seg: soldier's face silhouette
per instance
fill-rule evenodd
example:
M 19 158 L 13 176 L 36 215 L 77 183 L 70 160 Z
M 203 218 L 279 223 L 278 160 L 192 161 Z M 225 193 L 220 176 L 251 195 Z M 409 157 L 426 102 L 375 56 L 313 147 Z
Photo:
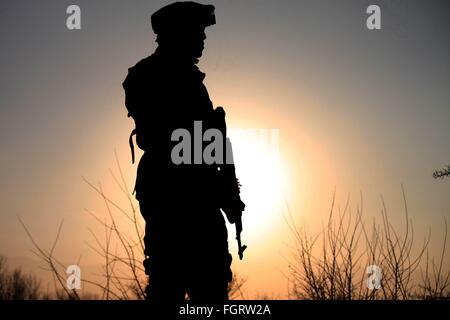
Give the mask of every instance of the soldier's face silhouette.
M 179 31 L 175 34 L 170 36 L 166 45 L 171 47 L 171 50 L 175 51 L 179 55 L 183 56 L 187 58 L 201 58 L 204 48 L 204 43 L 206 38 L 205 29 L 204 27 L 198 27 L 196 28 L 187 28 L 183 30 Z
M 197 58 L 201 57 L 204 49 L 204 42 L 206 38 L 205 30 L 206 29 L 202 28 L 201 29 L 193 31 L 192 33 L 187 36 L 191 39 L 190 44 L 187 45 L 189 51 L 192 56 L 192 57 Z

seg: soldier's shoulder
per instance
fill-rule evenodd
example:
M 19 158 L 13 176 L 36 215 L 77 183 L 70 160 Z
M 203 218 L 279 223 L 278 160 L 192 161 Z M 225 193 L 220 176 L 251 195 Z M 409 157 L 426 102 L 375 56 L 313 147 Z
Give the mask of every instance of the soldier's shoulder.
M 128 75 L 138 75 L 144 73 L 152 72 L 156 71 L 157 68 L 158 70 L 158 65 L 159 64 L 155 63 L 155 59 L 153 55 L 151 55 L 143 59 L 138 62 L 133 66 L 128 69 Z
M 138 62 L 132 67 L 128 70 L 144 71 L 150 69 L 154 69 L 158 67 L 158 66 L 155 60 L 156 60 L 154 55 L 151 55 L 144 58 Z
M 151 55 L 136 63 L 136 64 L 128 69 L 128 73 L 123 83 L 124 88 L 129 84 L 133 83 L 136 81 L 140 81 L 144 78 L 149 81 L 154 75 L 158 74 L 159 67 L 154 58 L 153 55 Z

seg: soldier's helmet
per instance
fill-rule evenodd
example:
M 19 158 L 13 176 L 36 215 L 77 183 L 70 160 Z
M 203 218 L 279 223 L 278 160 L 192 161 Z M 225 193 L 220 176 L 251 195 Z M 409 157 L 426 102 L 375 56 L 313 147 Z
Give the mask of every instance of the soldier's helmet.
M 175 2 L 160 9 L 151 15 L 151 23 L 153 31 L 157 35 L 175 33 L 186 29 L 200 27 L 205 28 L 216 23 L 214 11 L 215 7 L 212 5 L 205 5 L 190 1 L 185 2 Z

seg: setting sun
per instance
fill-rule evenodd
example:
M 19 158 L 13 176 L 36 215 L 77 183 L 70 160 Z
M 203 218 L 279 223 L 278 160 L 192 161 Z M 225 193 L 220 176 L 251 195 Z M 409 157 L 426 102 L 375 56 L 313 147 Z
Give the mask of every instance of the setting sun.
M 274 224 L 280 222 L 280 215 L 284 200 L 284 195 L 287 185 L 287 177 L 279 147 L 279 129 L 236 129 L 231 131 L 230 135 L 232 140 L 237 174 L 239 180 L 242 186 L 241 191 L 241 197 L 246 204 L 246 208 L 243 215 L 243 220 L 245 231 L 245 237 L 250 240 L 259 238 L 262 234 L 266 233 L 272 228 Z

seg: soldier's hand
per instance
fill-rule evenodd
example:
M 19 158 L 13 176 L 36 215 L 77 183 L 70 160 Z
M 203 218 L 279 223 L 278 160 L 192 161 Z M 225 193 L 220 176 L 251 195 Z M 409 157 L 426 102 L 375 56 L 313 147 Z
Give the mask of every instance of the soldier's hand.
M 235 206 L 231 207 L 223 208 L 223 210 L 225 213 L 229 222 L 232 224 L 234 224 L 241 219 L 243 210 L 244 210 L 245 204 L 241 201 L 239 201 L 239 204 Z
M 229 210 L 228 213 L 226 211 L 226 215 L 228 220 L 231 224 L 235 224 L 240 218 L 241 220 L 242 213 L 241 211 L 233 210 Z
M 214 110 L 215 113 L 216 111 L 216 114 L 224 118 L 225 116 L 225 111 L 223 107 L 221 106 L 217 106 Z

